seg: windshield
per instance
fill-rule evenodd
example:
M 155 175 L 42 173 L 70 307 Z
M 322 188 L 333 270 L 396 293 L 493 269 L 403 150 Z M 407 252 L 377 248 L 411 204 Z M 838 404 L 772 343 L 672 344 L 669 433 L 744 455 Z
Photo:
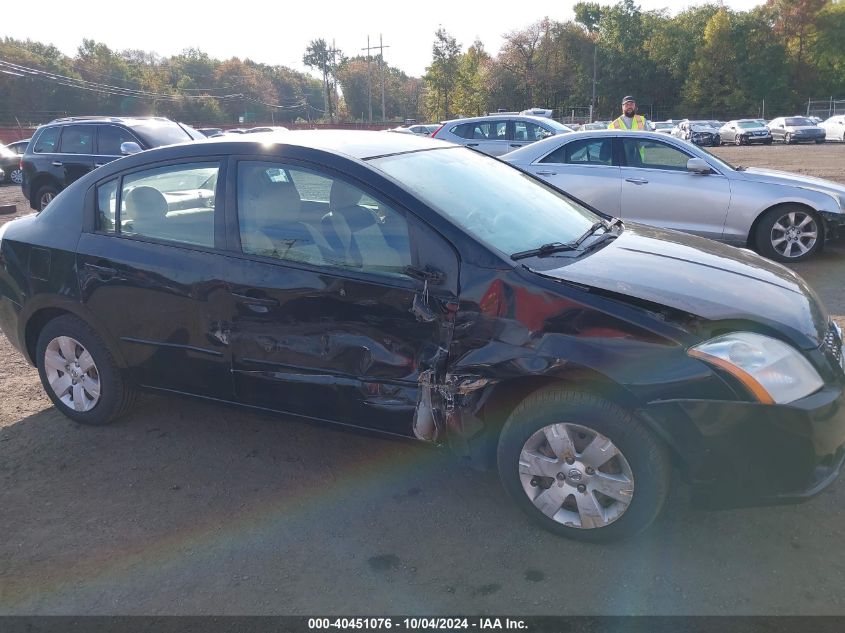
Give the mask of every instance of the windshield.
M 370 160 L 371 164 L 400 182 L 421 200 L 473 236 L 505 255 L 532 249 L 551 242 L 569 242 L 575 240 L 601 218 L 557 191 L 513 167 L 485 155 L 463 148 L 451 148 L 394 155 Z
M 743 129 L 747 129 L 760 127 L 759 122 L 755 121 L 739 121 L 737 125 Z
M 705 148 L 702 146 L 694 146 L 695 150 L 702 153 L 707 154 L 711 163 L 715 163 L 717 167 L 720 167 L 731 170 L 736 171 L 738 167 L 729 162 Z
M 143 138 L 151 147 L 155 147 L 185 142 L 193 140 L 188 132 L 172 121 L 150 120 L 144 120 L 139 122 L 130 124 L 133 130 Z
M 791 118 L 787 118 L 785 122 L 786 126 L 796 127 L 805 126 L 812 126 L 815 124 L 807 118 L 799 117 L 793 117 Z

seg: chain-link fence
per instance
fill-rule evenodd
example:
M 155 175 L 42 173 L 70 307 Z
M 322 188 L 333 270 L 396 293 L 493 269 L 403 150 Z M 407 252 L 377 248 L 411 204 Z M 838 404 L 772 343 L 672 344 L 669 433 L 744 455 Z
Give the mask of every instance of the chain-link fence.
M 835 115 L 845 114 L 845 99 L 837 99 L 831 98 L 821 100 L 817 99 L 809 99 L 807 103 L 807 108 L 806 115 L 818 117 L 824 120 Z

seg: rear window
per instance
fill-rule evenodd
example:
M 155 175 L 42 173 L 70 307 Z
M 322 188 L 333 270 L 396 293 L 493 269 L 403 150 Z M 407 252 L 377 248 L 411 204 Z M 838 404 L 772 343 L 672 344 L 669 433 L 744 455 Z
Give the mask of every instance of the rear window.
M 145 120 L 145 121 L 134 122 L 129 124 L 133 131 L 145 141 L 150 147 L 154 147 L 192 141 L 192 137 L 187 132 L 174 122 L 168 121 Z

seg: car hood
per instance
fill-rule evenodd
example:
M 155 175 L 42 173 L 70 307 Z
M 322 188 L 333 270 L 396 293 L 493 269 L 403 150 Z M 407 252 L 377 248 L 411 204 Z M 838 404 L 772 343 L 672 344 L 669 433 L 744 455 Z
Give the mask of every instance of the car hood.
M 660 304 L 712 321 L 752 321 L 778 332 L 804 349 L 812 349 L 821 344 L 828 327 L 828 315 L 814 293 L 804 280 L 787 268 L 750 252 L 686 234 L 626 223 L 624 232 L 605 247 L 574 261 L 561 259 L 562 266 L 555 268 L 553 258 L 535 259 L 529 269 L 538 274 Z
M 750 167 L 742 171 L 735 172 L 736 176 L 741 179 L 763 183 L 795 186 L 812 189 L 845 196 L 845 185 L 820 178 L 787 172 L 762 168 Z

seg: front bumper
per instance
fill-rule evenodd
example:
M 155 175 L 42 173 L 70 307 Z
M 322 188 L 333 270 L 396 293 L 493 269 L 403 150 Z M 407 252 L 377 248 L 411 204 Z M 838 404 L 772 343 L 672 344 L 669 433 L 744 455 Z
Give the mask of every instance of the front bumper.
M 839 213 L 826 211 L 822 211 L 820 214 L 825 224 L 825 240 L 834 240 L 845 234 L 845 213 Z
M 845 393 L 841 384 L 827 386 L 817 393 L 787 405 L 765 405 L 749 402 L 679 400 L 652 403 L 641 413 L 672 446 L 691 485 L 695 504 L 712 509 L 795 503 L 806 500 L 821 492 L 837 478 L 845 461 Z

